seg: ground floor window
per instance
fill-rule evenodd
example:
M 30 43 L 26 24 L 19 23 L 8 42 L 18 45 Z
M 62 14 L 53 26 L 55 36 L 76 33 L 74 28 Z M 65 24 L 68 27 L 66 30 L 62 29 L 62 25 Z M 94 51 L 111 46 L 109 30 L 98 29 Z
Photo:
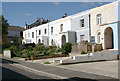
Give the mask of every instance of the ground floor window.
M 85 35 L 80 35 L 80 41 L 83 41 L 85 39 Z
M 39 38 L 38 43 L 41 43 L 41 40 Z

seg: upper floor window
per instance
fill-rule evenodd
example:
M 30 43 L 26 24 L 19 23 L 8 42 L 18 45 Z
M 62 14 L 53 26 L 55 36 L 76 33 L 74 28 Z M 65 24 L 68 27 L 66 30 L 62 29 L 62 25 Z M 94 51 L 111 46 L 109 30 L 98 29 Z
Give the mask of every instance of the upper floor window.
M 81 27 L 84 27 L 84 19 L 81 19 L 80 21 L 81 23 Z
M 46 28 L 44 31 L 44 34 L 48 33 L 47 32 Z
M 39 35 L 41 35 L 41 30 L 39 30 Z
M 34 32 L 32 32 L 32 38 L 34 38 Z
M 30 38 L 30 33 L 28 33 L 28 38 Z
M 101 24 L 101 14 L 98 14 L 97 17 L 97 24 Z
M 60 26 L 60 30 L 62 33 L 63 29 L 63 24 L 61 24 Z
M 25 40 L 26 38 L 26 33 L 25 35 Z
M 51 27 L 51 34 L 53 34 L 53 27 Z

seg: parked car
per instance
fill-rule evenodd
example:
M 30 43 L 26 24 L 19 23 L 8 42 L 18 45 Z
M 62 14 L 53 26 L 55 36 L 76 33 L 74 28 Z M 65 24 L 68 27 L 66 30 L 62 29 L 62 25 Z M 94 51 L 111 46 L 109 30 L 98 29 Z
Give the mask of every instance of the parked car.
M 24 49 L 28 49 L 30 46 L 35 47 L 35 43 L 26 43 L 28 44 L 23 44 L 22 47 Z

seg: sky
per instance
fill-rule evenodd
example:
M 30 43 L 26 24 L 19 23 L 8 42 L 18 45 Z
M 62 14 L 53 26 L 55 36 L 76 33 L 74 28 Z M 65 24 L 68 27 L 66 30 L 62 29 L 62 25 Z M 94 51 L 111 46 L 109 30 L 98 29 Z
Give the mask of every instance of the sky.
M 18 26 L 24 27 L 25 25 L 25 21 L 28 24 L 33 24 L 31 23 L 35 22 L 36 18 L 40 18 L 43 17 L 45 19 L 51 18 L 49 19 L 54 20 L 61 18 L 66 12 L 68 16 L 71 15 L 87 10 L 95 7 L 103 5 L 109 3 L 107 2 L 3 2 L 2 5 L 2 14 L 5 18 L 6 19 L 8 20 L 9 25 Z

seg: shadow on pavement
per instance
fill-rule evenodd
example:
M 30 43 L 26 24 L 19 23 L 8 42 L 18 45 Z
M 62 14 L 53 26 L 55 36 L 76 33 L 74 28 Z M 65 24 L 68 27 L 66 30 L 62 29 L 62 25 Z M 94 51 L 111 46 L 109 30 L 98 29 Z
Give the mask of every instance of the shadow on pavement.
M 9 64 L 7 63 L 11 64 L 18 63 L 20 62 L 17 62 L 9 60 L 2 58 L 2 63 Z
M 23 75 L 13 71 L 6 68 L 2 67 L 3 71 L 2 69 L 2 81 L 120 81 L 116 79 L 111 80 L 113 79 L 107 79 L 103 80 L 105 79 L 100 79 L 96 80 L 83 78 L 74 77 L 66 79 L 32 79 Z

